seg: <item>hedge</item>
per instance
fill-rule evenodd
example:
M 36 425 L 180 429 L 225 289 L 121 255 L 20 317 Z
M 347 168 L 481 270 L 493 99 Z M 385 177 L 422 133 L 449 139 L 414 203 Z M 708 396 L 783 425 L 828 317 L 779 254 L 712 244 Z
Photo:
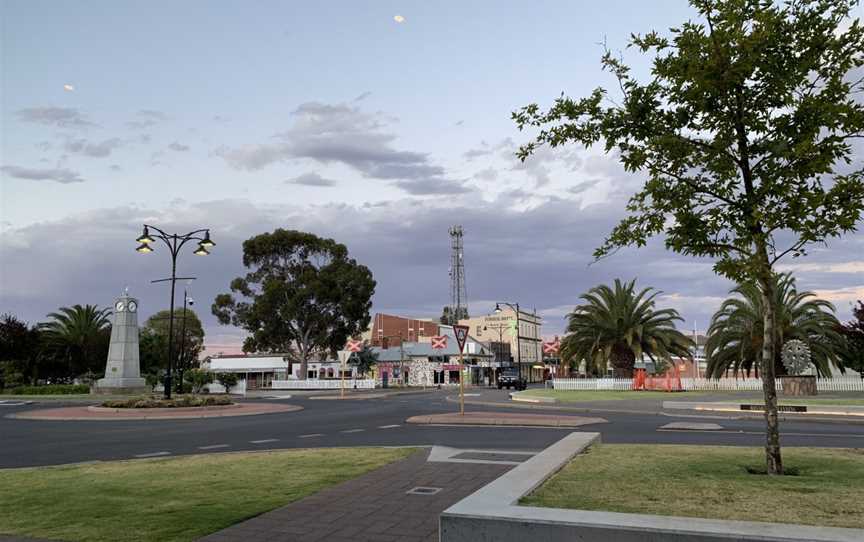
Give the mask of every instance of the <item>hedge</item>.
M 87 385 L 59 384 L 54 385 L 30 386 L 23 386 L 4 390 L 4 393 L 16 395 L 57 395 L 80 394 L 89 394 L 91 388 Z

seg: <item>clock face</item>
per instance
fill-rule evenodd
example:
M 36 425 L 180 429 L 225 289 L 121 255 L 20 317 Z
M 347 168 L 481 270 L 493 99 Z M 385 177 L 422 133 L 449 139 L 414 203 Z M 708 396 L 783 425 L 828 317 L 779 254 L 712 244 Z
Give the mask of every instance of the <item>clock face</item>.
M 131 312 L 136 312 L 137 308 L 137 303 L 134 301 L 130 301 L 128 305 L 128 310 Z
M 115 310 L 119 312 L 123 311 L 125 308 L 125 303 L 122 301 L 117 301 L 115 305 Z

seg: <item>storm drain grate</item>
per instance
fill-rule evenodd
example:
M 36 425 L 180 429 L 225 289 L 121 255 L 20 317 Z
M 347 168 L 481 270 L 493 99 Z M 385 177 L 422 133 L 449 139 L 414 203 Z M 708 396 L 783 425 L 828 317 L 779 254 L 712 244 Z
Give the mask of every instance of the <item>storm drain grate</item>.
M 442 490 L 442 488 L 434 487 L 430 487 L 418 486 L 407 491 L 406 494 L 423 495 L 432 495 L 436 494 Z

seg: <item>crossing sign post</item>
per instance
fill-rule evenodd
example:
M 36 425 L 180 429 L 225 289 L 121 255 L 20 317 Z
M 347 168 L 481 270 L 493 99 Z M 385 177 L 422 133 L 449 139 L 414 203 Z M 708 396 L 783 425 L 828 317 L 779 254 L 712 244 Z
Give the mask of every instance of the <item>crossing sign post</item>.
M 463 360 L 463 354 L 468 335 L 469 327 L 462 325 L 453 325 L 454 334 L 459 348 L 459 358 L 460 376 L 459 380 L 460 386 L 460 415 L 464 415 L 464 377 L 465 379 Z
M 346 346 L 346 351 L 347 355 L 345 356 L 340 355 L 340 398 L 344 399 L 344 375 L 346 368 L 346 363 L 352 354 L 362 351 L 363 344 L 361 340 L 348 339 Z

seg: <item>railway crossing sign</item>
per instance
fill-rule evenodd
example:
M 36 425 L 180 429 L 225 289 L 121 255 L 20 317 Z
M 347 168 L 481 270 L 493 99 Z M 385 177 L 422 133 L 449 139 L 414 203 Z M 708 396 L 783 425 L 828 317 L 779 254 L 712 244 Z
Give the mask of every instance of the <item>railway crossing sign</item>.
M 560 341 L 556 336 L 556 340 L 543 342 L 543 352 L 546 354 L 557 354 L 560 346 Z
M 447 335 L 443 336 L 433 336 L 431 339 L 431 347 L 434 349 L 446 349 L 447 345 Z
M 346 349 L 351 352 L 360 352 L 362 349 L 362 341 L 358 340 L 349 339 L 346 346 Z

